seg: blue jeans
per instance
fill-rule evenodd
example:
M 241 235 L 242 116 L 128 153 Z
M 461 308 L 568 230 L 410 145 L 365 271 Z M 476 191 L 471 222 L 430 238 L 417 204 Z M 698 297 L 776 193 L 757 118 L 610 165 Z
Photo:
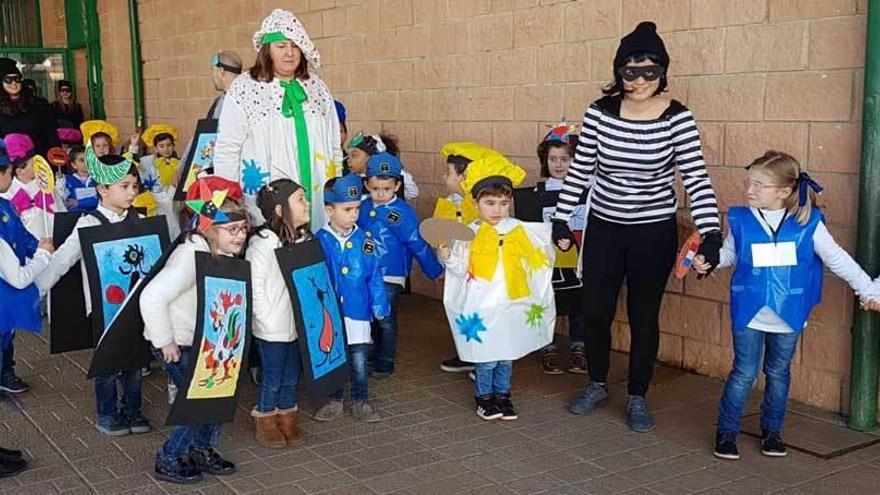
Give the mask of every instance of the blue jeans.
M 569 331 L 569 342 L 571 348 L 579 347 L 584 348 L 585 346 L 585 336 L 586 332 L 585 325 L 585 317 L 582 315 L 568 315 Z M 560 334 L 554 334 L 554 340 L 541 350 L 556 350 Z
M 761 406 L 761 428 L 765 430 L 781 431 L 785 415 L 790 383 L 790 367 L 799 337 L 799 333 L 771 333 L 747 328 L 741 331 L 733 331 L 734 359 L 732 370 L 726 382 L 719 406 L 717 431 L 739 434 L 741 425 L 741 417 L 753 385 L 757 378 L 763 355 L 763 369 L 765 376 L 765 384 L 764 397 Z
M 385 282 L 385 286 L 390 308 L 390 314 L 382 320 L 372 322 L 372 333 L 373 345 L 370 354 L 370 361 L 375 363 L 375 370 L 380 372 L 393 373 L 396 349 L 397 335 L 397 303 L 398 297 L 403 288 L 399 284 Z
M 128 418 L 134 418 L 141 415 L 142 401 L 142 377 L 140 368 L 107 375 L 94 376 L 94 382 L 97 414 L 99 421 L 106 421 L 117 415 L 121 414 Z M 117 389 L 117 381 L 121 384 L 122 390 L 121 405 Z
M 271 342 L 254 337 L 253 342 L 258 351 L 261 361 L 261 381 L 259 388 L 256 410 L 262 413 L 271 412 L 277 409 L 285 410 L 294 408 L 297 404 L 296 389 L 301 368 L 301 360 L 297 341 L 287 342 Z
M 209 423 L 200 425 L 176 425 L 172 427 L 169 437 L 157 455 L 157 460 L 164 461 L 171 461 L 188 453 L 191 448 L 203 448 L 215 446 L 218 441 L 221 427 L 220 423 Z M 154 356 L 162 363 L 168 376 L 177 387 L 179 392 L 185 394 L 189 385 L 186 381 L 189 361 L 190 346 L 180 346 L 180 360 L 175 363 L 166 363 L 161 350 L 154 349 Z
M 367 365 L 366 364 L 369 344 L 354 344 L 348 346 L 349 351 L 350 363 L 351 397 L 352 401 L 368 401 Z M 330 398 L 341 401 L 344 396 L 344 389 L 340 387 Z
M 14 376 L 14 338 L 15 334 L 13 333 L 8 336 L 8 345 L 2 349 L 2 353 L 0 353 L 0 378 L 4 379 L 8 377 Z
M 512 361 L 491 361 L 493 362 L 475 363 L 475 396 L 479 398 L 484 396 L 496 394 L 506 394 L 510 393 L 512 369 Z

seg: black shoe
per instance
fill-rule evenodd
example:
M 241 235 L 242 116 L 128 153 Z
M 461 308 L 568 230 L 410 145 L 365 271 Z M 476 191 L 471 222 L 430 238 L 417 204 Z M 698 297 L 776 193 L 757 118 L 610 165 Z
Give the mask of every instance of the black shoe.
M 202 472 L 217 475 L 228 475 L 233 473 L 237 470 L 235 464 L 222 458 L 212 447 L 205 448 L 190 448 L 190 457 Z
M 714 456 L 722 459 L 739 460 L 740 458 L 736 442 L 736 434 L 729 432 L 717 432 L 716 437 L 714 451 Z
M 780 432 L 779 431 L 762 430 L 762 454 L 771 457 L 784 457 L 788 454 Z
M 0 460 L 0 478 L 4 478 L 12 476 L 26 469 L 27 465 L 26 461 L 22 459 L 16 460 Z
M 481 397 L 477 397 L 476 402 L 477 406 L 476 410 L 476 414 L 484 420 L 493 420 L 501 418 L 503 414 L 494 397 L 490 395 Z
M 0 379 L 0 391 L 10 394 L 18 394 L 26 392 L 30 389 L 29 385 L 14 374 L 8 374 Z
M 180 484 L 191 484 L 200 482 L 203 478 L 202 473 L 198 466 L 191 460 L 185 457 L 180 457 L 172 461 L 157 461 L 155 465 L 155 477 L 160 480 Z
M 19 450 L 7 449 L 0 447 L 0 461 L 15 461 L 23 459 L 23 453 Z
M 473 363 L 463 361 L 458 358 L 458 356 L 454 357 L 446 360 L 441 363 L 440 368 L 443 371 L 453 373 L 464 372 L 469 371 L 473 371 L 475 367 Z
M 515 411 L 511 398 L 510 394 L 500 394 L 495 397 L 496 403 L 500 409 L 502 413 L 501 419 L 506 421 L 510 421 L 518 419 L 518 416 Z

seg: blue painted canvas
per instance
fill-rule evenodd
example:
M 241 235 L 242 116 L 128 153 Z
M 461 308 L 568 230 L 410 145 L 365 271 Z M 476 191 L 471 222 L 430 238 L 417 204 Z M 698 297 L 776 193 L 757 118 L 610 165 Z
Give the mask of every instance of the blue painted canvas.
M 96 243 L 93 248 L 98 267 L 98 274 L 101 286 L 104 329 L 108 328 L 125 300 L 138 283 L 147 276 L 153 266 L 162 257 L 162 249 L 159 235 L 153 234 L 139 237 L 122 239 Z
M 318 263 L 291 271 L 300 304 L 309 350 L 314 380 L 318 380 L 328 373 L 346 364 L 347 359 L 345 349 L 344 328 L 338 305 L 333 292 L 328 271 L 325 264 Z

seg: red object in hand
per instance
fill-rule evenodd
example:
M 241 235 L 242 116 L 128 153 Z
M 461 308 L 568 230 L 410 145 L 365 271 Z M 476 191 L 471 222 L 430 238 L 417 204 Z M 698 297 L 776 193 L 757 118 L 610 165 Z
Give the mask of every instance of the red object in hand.
M 112 304 L 120 304 L 124 301 L 125 297 L 125 293 L 121 287 L 117 285 L 111 285 L 106 288 L 105 294 L 106 301 Z
M 678 255 L 675 266 L 675 276 L 679 279 L 683 279 L 693 267 L 693 261 L 701 243 L 701 235 L 697 232 L 695 232 L 690 235 L 681 248 Z

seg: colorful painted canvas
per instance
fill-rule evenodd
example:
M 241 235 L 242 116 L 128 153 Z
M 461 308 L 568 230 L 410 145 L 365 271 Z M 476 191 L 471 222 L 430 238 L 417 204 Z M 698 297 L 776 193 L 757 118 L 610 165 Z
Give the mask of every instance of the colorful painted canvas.
M 152 267 L 162 254 L 162 247 L 158 233 L 144 236 L 111 240 L 97 243 L 93 246 L 101 288 L 102 297 L 101 304 L 105 329 L 111 324 L 122 305 L 140 282 L 150 271 Z
M 175 192 L 174 200 L 179 201 L 185 200 L 186 194 L 190 186 L 196 179 L 199 173 L 205 171 L 211 172 L 213 169 L 214 151 L 217 138 L 217 127 L 218 121 L 213 119 L 203 119 L 198 121 L 197 126 L 189 150 L 183 161 L 183 169 L 181 177 L 184 177 L 183 186 L 178 188 Z
M 276 255 L 283 274 L 287 274 L 287 286 L 294 312 L 305 381 L 313 396 L 324 396 L 343 386 L 349 375 L 349 366 L 344 325 L 337 296 L 333 288 L 319 241 L 313 240 L 276 249 Z
M 213 257 L 208 253 L 198 252 L 196 256 L 197 317 L 193 342 L 188 355 L 187 386 L 178 393 L 167 420 L 167 424 L 182 425 L 227 422 L 234 420 L 236 406 L 236 394 L 240 389 L 250 345 L 252 322 L 252 293 L 249 262 L 229 257 Z
M 243 358 L 246 317 L 248 306 L 246 295 L 247 285 L 245 281 L 212 277 L 205 277 L 204 284 L 206 301 L 210 303 L 204 305 L 202 320 L 202 339 L 193 378 L 186 396 L 190 399 L 204 399 L 230 397 L 234 396 Z
M 164 264 L 169 253 L 169 238 L 167 222 L 161 217 L 138 219 L 133 210 L 126 221 L 81 229 L 79 233 L 92 305 L 91 321 L 93 330 L 98 337 L 96 349 L 89 372 L 90 377 L 125 370 L 134 369 L 148 364 L 150 355 L 149 348 L 143 337 L 143 325 L 139 304 L 139 295 L 145 284 Z

